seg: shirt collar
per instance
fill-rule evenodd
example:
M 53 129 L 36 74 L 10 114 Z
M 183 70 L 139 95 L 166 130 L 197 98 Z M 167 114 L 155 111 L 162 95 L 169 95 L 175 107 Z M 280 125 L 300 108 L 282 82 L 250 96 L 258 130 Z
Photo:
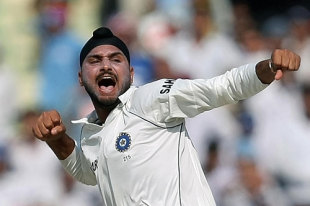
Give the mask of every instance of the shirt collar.
M 135 86 L 131 86 L 125 93 L 119 96 L 119 98 L 121 102 L 121 106 L 125 105 L 131 96 L 136 87 Z
M 95 110 L 93 110 L 90 114 L 85 117 L 78 120 L 74 120 L 70 121 L 74 124 L 85 123 L 90 123 L 94 124 L 98 123 L 99 118 Z M 126 104 L 134 91 L 136 87 L 135 86 L 131 86 L 125 93 L 119 96 L 120 103 L 116 106 L 118 107 L 121 107 Z

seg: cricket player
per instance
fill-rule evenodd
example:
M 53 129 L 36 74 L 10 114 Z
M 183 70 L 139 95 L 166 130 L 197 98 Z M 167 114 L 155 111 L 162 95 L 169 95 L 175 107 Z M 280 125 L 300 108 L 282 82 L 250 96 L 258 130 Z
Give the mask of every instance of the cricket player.
M 201 167 L 198 157 L 186 130 L 185 118 L 193 117 L 201 113 L 226 104 L 231 104 L 250 97 L 265 89 L 270 83 L 283 77 L 285 71 L 297 71 L 300 64 L 300 57 L 289 50 L 274 50 L 270 59 L 233 69 L 220 76 L 208 80 L 204 79 L 189 80 L 179 79 L 163 79 L 138 87 L 131 86 L 134 75 L 134 69 L 130 65 L 130 56 L 127 46 L 107 28 L 102 27 L 95 30 L 92 37 L 87 41 L 80 53 L 80 66 L 79 79 L 80 85 L 84 87 L 91 99 L 95 109 L 90 115 L 73 123 L 82 125 L 80 136 L 73 139 L 66 134 L 66 128 L 62 121 L 59 113 L 55 110 L 43 112 L 33 127 L 34 135 L 39 139 L 46 142 L 56 155 L 68 173 L 81 182 L 90 185 L 98 185 L 105 205 L 112 206 L 214 206 L 215 202 Z

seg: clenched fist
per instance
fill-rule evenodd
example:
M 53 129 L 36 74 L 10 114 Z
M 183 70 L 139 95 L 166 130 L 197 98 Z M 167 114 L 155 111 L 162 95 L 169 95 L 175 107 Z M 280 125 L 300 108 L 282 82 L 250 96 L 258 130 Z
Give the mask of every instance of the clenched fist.
M 274 80 L 278 80 L 282 79 L 285 72 L 288 71 L 296 71 L 298 70 L 300 66 L 301 60 L 300 56 L 289 50 L 285 49 L 277 49 L 272 52 L 271 59 L 262 61 L 257 64 L 256 67 L 256 73 L 261 82 L 267 84 L 271 83 Z
M 63 123 L 62 122 L 60 115 L 56 110 L 52 110 L 52 111 L 43 112 L 39 117 L 34 125 L 32 129 L 35 136 L 39 139 L 43 141 L 50 142 L 57 140 L 65 135 L 66 129 Z
M 272 70 L 275 74 L 275 78 L 276 80 L 280 80 L 283 76 L 283 72 L 286 71 L 296 71 L 298 70 L 300 66 L 301 60 L 300 56 L 289 50 L 285 49 L 278 49 L 274 50 L 271 56 L 271 64 L 270 66 Z

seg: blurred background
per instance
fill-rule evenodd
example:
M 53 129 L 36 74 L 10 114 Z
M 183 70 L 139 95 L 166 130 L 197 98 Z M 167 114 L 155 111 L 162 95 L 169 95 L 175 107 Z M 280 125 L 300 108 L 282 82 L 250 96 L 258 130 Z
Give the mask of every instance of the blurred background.
M 138 86 L 160 78 L 211 78 L 237 66 L 270 58 L 271 50 L 278 48 L 287 48 L 299 54 L 302 59 L 300 71 L 296 73 L 288 73 L 285 79 L 270 85 L 268 89 L 238 104 L 225 106 L 202 114 L 187 121 L 188 129 L 218 206 L 270 206 L 274 205 L 301 206 L 310 206 L 310 0 L 272 0 L 266 1 L 250 0 L 104 0 L 1 0 L 0 5 L 0 195 L 0 206 L 96 206 L 103 205 L 97 188 L 80 184 L 64 173 L 56 157 L 44 143 L 34 139 L 30 127 L 42 110 L 56 109 L 60 112 L 68 126 L 69 135 L 78 137 L 79 127 L 70 125 L 70 120 L 81 118 L 90 112 L 93 108 L 86 94 L 78 84 L 79 58 L 79 51 L 94 29 L 100 26 L 108 26 L 116 34 L 127 43 L 131 54 L 135 75 L 134 84 Z

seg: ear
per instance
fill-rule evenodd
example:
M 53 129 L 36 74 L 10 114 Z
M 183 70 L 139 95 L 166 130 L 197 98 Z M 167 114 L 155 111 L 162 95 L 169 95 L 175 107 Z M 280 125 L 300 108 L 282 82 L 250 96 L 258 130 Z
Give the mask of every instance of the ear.
M 130 73 L 131 85 L 133 83 L 134 79 L 134 68 L 132 67 L 130 67 Z
M 78 77 L 80 86 L 84 87 L 82 86 L 84 86 L 82 79 L 82 75 L 80 70 L 78 73 Z

